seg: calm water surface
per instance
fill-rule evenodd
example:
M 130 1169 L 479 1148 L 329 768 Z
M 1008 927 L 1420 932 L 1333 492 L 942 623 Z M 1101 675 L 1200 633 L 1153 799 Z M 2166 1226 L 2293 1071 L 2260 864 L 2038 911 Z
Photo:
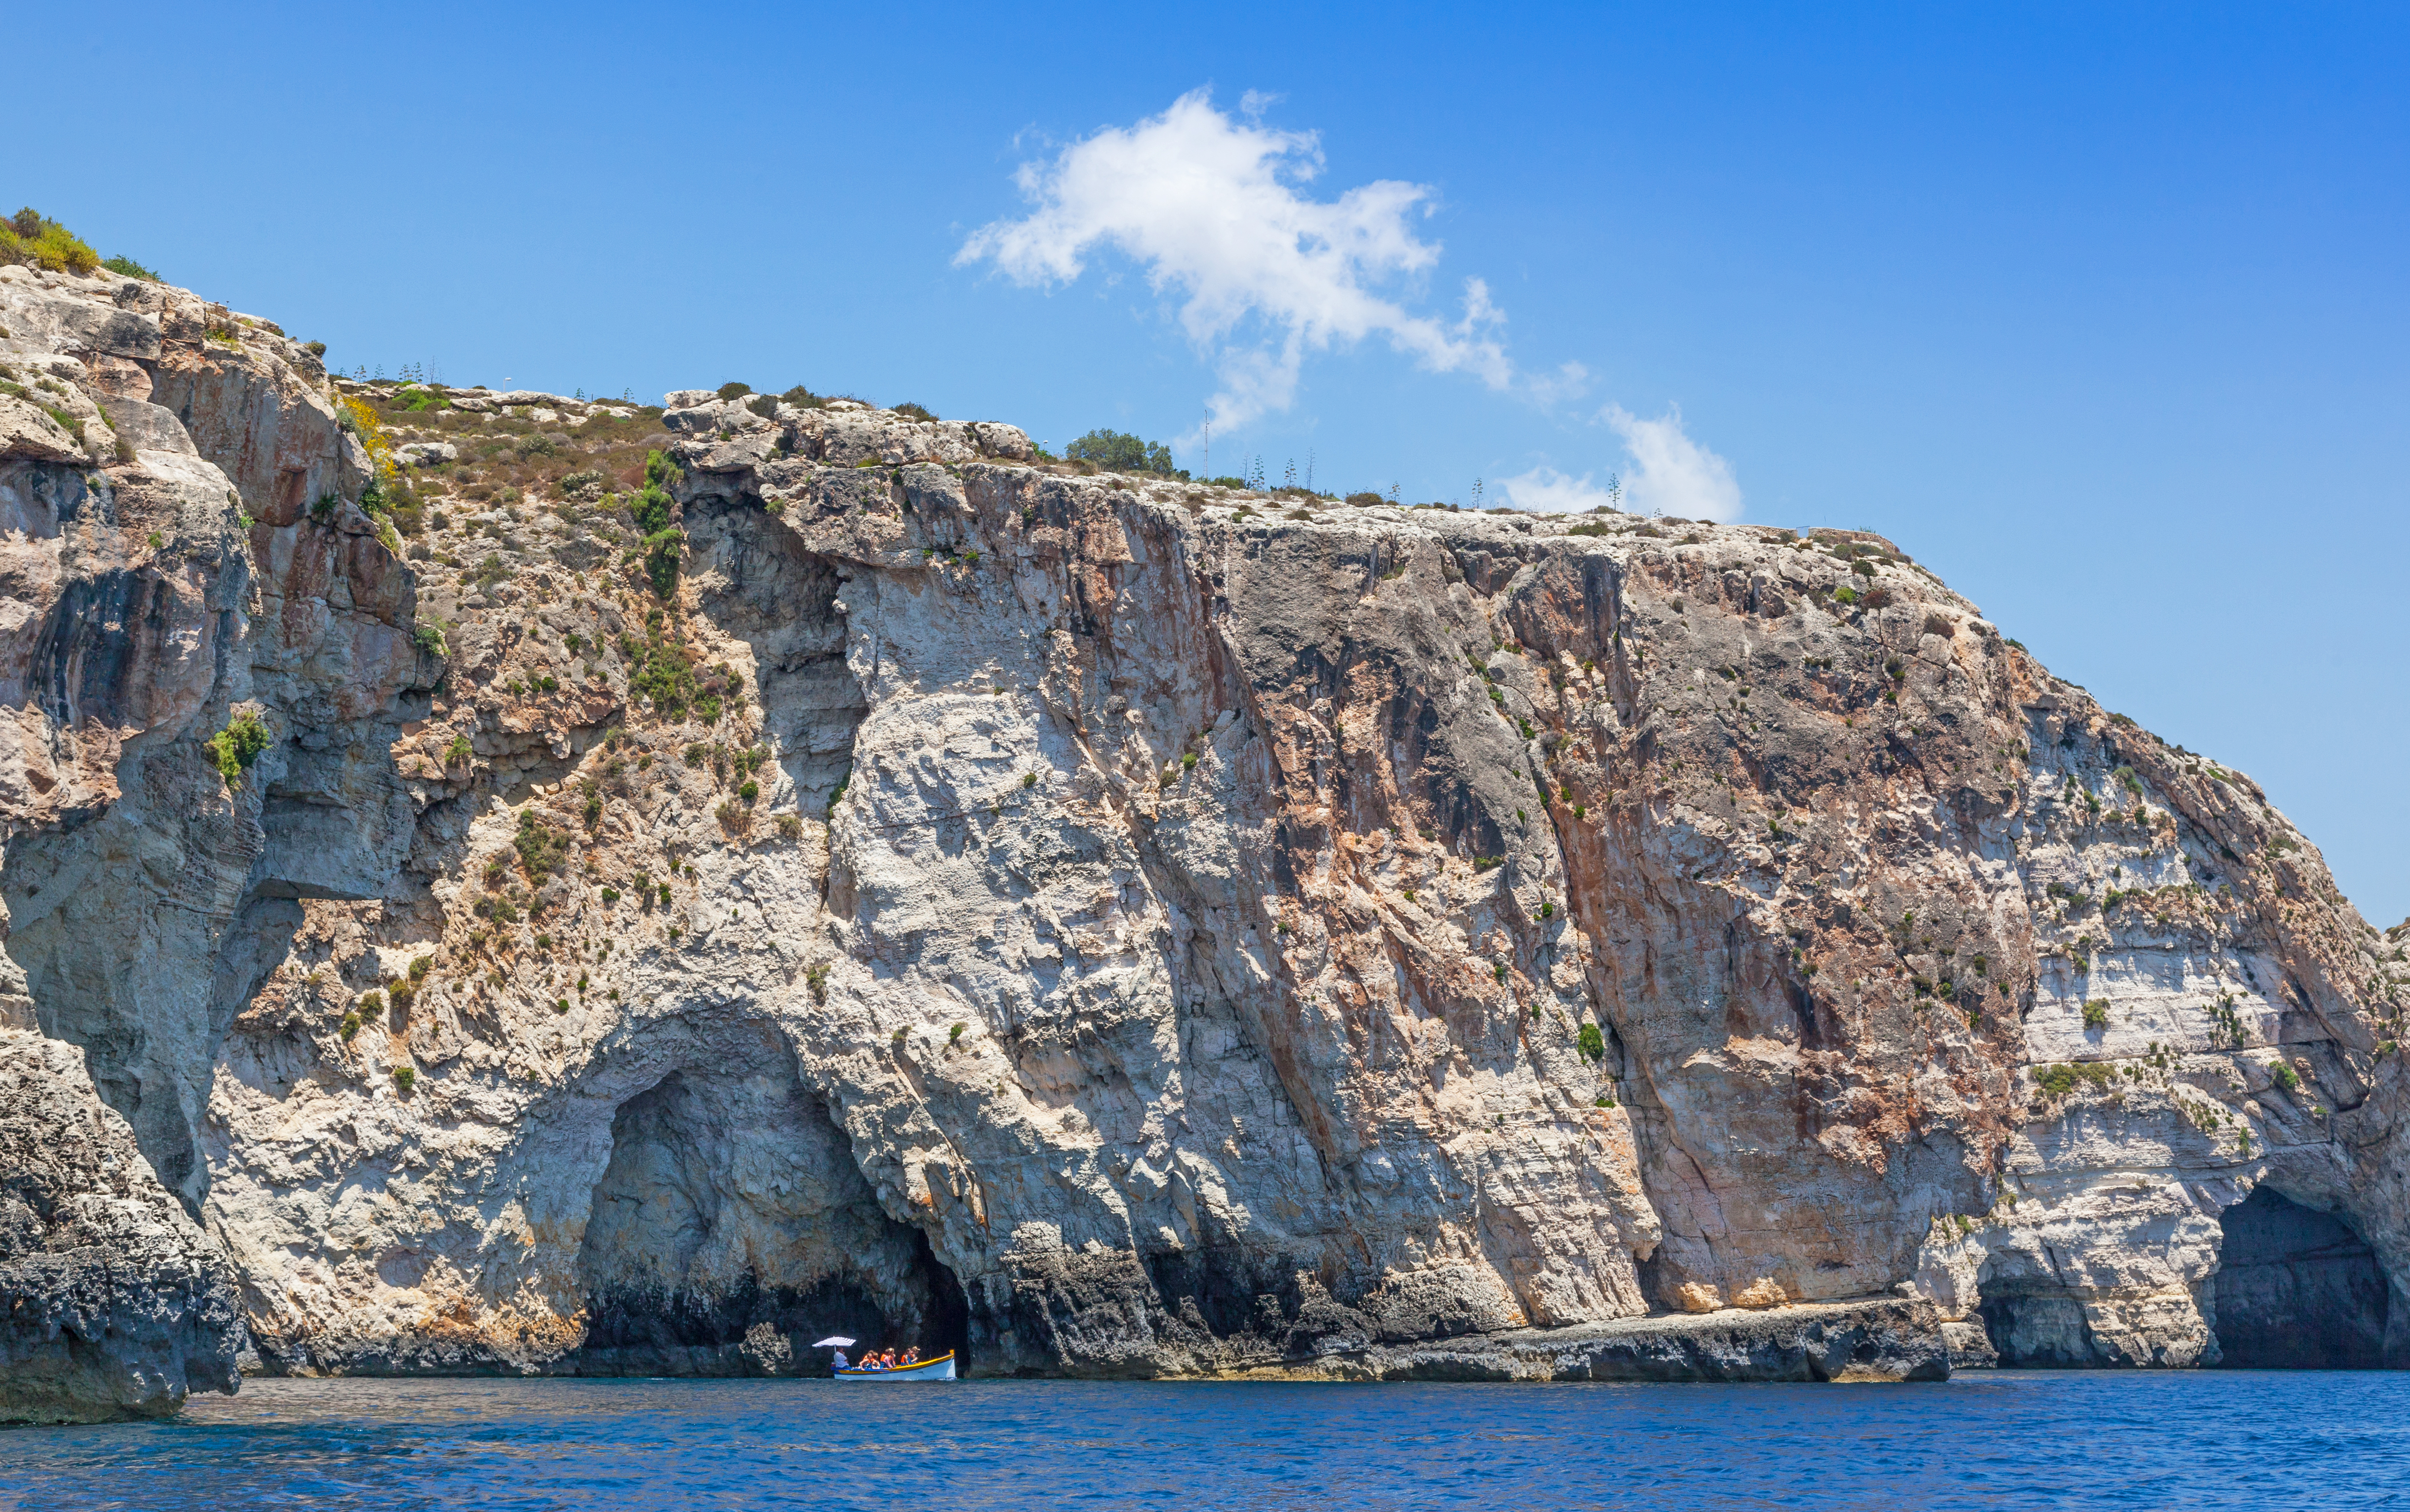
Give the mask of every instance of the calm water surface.
M 1202 1508 L 1645 1507 L 2410 1507 L 2410 1376 L 2376 1374 L 1982 1374 L 1927 1386 L 1313 1385 L 1010 1382 L 853 1387 L 826 1381 L 251 1381 L 238 1398 L 202 1397 L 172 1423 L 0 1431 L 0 1508 L 560 1508 L 872 1507 L 908 1498 L 939 1507 L 1067 1505 Z

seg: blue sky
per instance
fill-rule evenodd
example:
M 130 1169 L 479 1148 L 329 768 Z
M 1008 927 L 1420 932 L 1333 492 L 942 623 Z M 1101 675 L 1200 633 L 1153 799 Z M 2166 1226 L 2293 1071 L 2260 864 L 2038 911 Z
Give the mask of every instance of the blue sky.
M 451 381 L 641 395 L 740 378 L 1009 420 L 1059 443 L 1094 425 L 1190 439 L 1248 358 L 1288 329 L 1247 265 L 1207 268 L 1253 314 L 1201 342 L 1183 325 L 1179 216 L 1117 240 L 1056 202 L 1049 248 L 1080 274 L 1022 283 L 998 256 L 958 260 L 981 229 L 1041 209 L 1015 182 L 1207 89 L 1227 145 L 1313 134 L 1318 171 L 1262 178 L 1311 220 L 1386 182 L 1422 186 L 1352 229 L 1409 244 L 1331 285 L 1392 313 L 1317 352 L 1309 343 L 1285 402 L 1225 407 L 1212 469 L 1467 500 L 1502 481 L 1721 465 L 1741 518 L 1883 531 L 2061 672 L 2170 738 L 2249 770 L 2325 851 L 2349 895 L 2380 925 L 2410 915 L 2410 807 L 2402 800 L 2407 679 L 2396 584 L 2410 554 L 2410 14 L 2395 7 L 31 8 L 10 20 L 12 76 L 65 81 L 60 131 L 15 131 L 0 188 L 173 280 L 331 343 L 330 361 L 426 364 Z M 1451 333 L 1478 278 L 1503 321 Z M 1626 442 L 1695 448 L 1636 469 Z

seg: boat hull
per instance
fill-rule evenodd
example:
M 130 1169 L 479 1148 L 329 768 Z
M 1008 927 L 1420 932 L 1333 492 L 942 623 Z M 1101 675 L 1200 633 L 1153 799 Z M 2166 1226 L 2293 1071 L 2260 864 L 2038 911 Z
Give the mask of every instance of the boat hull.
M 955 1357 L 950 1352 L 907 1368 L 875 1370 L 850 1368 L 835 1372 L 835 1379 L 842 1381 L 893 1382 L 911 1381 L 950 1381 L 957 1379 Z

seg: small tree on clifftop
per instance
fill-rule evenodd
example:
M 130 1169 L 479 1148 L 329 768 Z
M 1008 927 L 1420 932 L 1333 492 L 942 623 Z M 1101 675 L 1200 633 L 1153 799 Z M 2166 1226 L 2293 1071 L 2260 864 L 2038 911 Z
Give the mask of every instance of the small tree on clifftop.
M 1137 436 L 1106 429 L 1092 429 L 1066 446 L 1066 458 L 1091 462 L 1102 471 L 1152 473 L 1186 480 L 1188 472 L 1174 468 L 1169 448 L 1159 443 L 1149 443 Z

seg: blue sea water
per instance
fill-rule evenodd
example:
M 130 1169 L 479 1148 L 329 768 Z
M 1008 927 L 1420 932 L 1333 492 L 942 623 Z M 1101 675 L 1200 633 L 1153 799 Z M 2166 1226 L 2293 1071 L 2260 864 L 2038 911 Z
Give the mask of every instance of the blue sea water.
M 820 1381 L 475 1380 L 253 1380 L 237 1398 L 196 1398 L 180 1418 L 163 1423 L 0 1431 L 0 1508 L 611 1508 L 835 1507 L 1592 1508 L 2410 1507 L 2410 1375 L 2348 1373 L 2011 1373 L 1905 1386 L 1124 1384 L 1030 1381 L 869 1386 Z

